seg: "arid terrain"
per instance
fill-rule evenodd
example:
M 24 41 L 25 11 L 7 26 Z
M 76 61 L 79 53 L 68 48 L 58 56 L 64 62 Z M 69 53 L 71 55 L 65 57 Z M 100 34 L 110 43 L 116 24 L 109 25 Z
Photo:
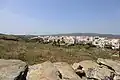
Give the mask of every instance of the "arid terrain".
M 113 54 L 117 52 L 109 49 L 99 49 L 97 48 L 87 46 L 89 45 L 82 46 L 84 45 L 79 45 L 68 47 L 61 47 L 53 46 L 50 44 L 43 44 L 35 42 L 29 42 L 21 39 L 20 41 L 6 40 L 2 40 L 1 38 L 0 43 L 0 58 L 3 59 L 19 59 L 24 61 L 30 64 L 34 64 L 43 62 L 47 60 L 49 60 L 53 62 L 60 61 L 64 61 L 70 63 L 78 62 L 84 60 L 96 60 L 97 58 L 101 58 L 116 59 L 120 59 L 116 57 L 112 57 Z
M 119 55 L 118 56 L 114 54 L 119 54 L 119 52 L 120 51 L 104 48 L 91 47 L 90 45 L 84 45 L 64 46 L 59 46 L 53 45 L 50 43 L 47 44 L 29 40 L 29 38 L 27 37 L 22 36 L 6 35 L 0 35 L 0 80 L 119 80 L 120 78 L 120 69 L 119 71 L 120 63 L 119 59 L 120 61 Z

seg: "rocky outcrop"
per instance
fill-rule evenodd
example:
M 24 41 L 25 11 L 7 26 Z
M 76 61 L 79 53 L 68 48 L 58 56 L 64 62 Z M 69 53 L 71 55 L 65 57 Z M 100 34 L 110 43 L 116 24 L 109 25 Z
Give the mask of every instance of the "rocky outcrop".
M 68 63 L 64 62 L 57 62 L 55 63 L 54 64 L 54 65 L 59 71 L 61 75 L 61 79 L 66 80 L 81 80 L 81 79 L 74 71 L 74 70 Z
M 110 76 L 112 76 L 112 71 L 105 67 L 98 67 L 100 66 L 93 68 L 88 68 L 88 70 L 86 72 L 87 79 L 88 78 L 102 80 L 107 80 L 105 79 L 110 80 L 114 78 Z
M 78 63 L 74 63 L 72 66 L 76 73 L 77 74 L 81 77 L 81 78 L 85 76 L 86 77 L 88 77 L 90 75 L 88 74 L 90 69 L 93 69 L 98 66 L 98 64 L 91 60 L 84 60 L 86 61 L 82 61 Z
M 47 61 L 41 64 L 34 65 L 29 67 L 28 75 L 27 76 L 27 80 L 60 80 L 59 73 L 58 71 L 50 61 Z
M 120 62 L 119 64 L 120 61 L 114 61 L 109 59 L 106 59 L 98 58 L 97 63 L 93 61 L 89 60 L 82 61 L 78 63 L 74 63 L 72 66 L 76 73 L 77 74 L 81 77 L 86 77 L 87 79 L 102 80 L 120 80 L 120 74 L 119 76 L 120 72 L 119 74 L 120 69 L 119 71 L 120 66 Z
M 106 66 L 110 69 L 114 71 L 114 80 L 120 80 L 120 61 L 116 61 L 118 60 L 114 61 L 109 59 L 105 59 L 99 58 L 97 61 L 98 64 Z
M 26 80 L 27 70 L 28 72 L 28 67 L 26 63 L 20 60 L 8 60 L 0 59 L 0 80 Z
M 103 66 L 103 67 L 96 63 L 96 62 L 89 60 L 84 60 L 86 61 L 82 61 L 79 63 L 72 64 L 74 65 L 72 66 L 78 75 L 82 77 L 82 76 L 87 78 L 90 79 L 100 79 L 98 80 L 105 79 L 107 76 L 109 78 L 111 76 L 111 72 L 113 72 L 107 68 Z M 85 75 L 82 75 L 83 74 Z
M 45 63 L 37 64 L 27 67 L 29 66 L 24 62 L 20 60 L 8 60 L 0 59 L 0 80 L 120 80 L 120 69 L 119 71 L 120 65 L 120 61 L 115 61 L 108 59 L 104 59 L 100 58 L 96 61 L 88 60 L 82 61 L 78 63 L 74 63 L 72 66 L 65 62 L 58 62 L 52 63 L 49 61 L 43 62 Z
M 109 59 L 105 59 L 99 58 L 97 61 L 98 64 L 104 65 L 113 70 L 119 75 L 120 75 L 120 62 L 111 60 Z

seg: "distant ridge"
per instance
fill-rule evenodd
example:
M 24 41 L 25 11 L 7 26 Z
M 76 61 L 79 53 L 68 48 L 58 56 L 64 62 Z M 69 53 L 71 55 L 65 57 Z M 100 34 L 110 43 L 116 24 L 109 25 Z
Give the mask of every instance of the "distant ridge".
M 120 35 L 106 34 L 92 33 L 65 33 L 61 34 L 56 34 L 44 35 L 39 35 L 41 36 L 98 36 L 102 37 L 115 38 L 120 38 Z M 38 35 L 14 35 L 14 36 L 28 38 L 38 36 L 40 36 Z M 10 34 L 6 34 L 0 33 L 0 35 L 8 35 Z
M 95 33 L 65 33 L 63 34 L 52 34 L 52 36 L 98 36 L 102 37 L 115 38 L 120 38 L 120 35 L 107 34 L 103 34 Z M 47 35 L 42 35 L 45 36 Z M 48 36 L 50 36 L 49 34 Z

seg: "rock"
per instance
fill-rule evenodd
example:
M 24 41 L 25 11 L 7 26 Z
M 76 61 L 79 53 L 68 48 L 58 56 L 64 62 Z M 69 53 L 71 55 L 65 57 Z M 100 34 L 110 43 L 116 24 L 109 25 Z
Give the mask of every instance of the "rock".
M 120 80 L 120 75 L 115 75 L 113 80 Z
M 89 69 L 87 68 L 96 68 L 94 67 L 99 66 L 97 63 L 91 60 L 84 60 L 86 61 L 82 61 L 79 63 L 82 68 L 83 66 L 82 70 L 86 70 L 85 71 Z
M 79 65 L 81 64 L 78 63 L 74 63 L 72 66 L 72 67 L 74 70 L 79 69 L 81 69 L 81 71 L 83 67 Z
M 102 80 L 105 79 L 109 80 L 113 79 L 114 76 L 112 75 L 112 71 L 107 68 L 103 67 L 102 68 L 98 66 L 99 67 L 92 68 L 88 68 L 87 72 L 86 70 L 86 75 L 88 78 L 101 80 L 102 78 Z
M 98 58 L 97 63 L 104 65 L 110 68 L 110 69 L 115 71 L 117 75 L 120 75 L 120 63 L 118 61 L 114 61 L 109 59 L 106 59 Z
M 62 80 L 81 80 L 81 78 L 75 73 L 73 69 L 68 63 L 64 62 L 58 62 L 54 63 L 54 66 L 58 69 L 61 74 Z
M 8 60 L 0 59 L 0 80 L 26 80 L 26 78 L 28 67 L 26 63 L 20 60 Z
M 113 71 L 104 66 L 101 66 L 95 62 L 91 60 L 84 60 L 86 61 L 82 61 L 78 63 L 74 63 L 72 67 L 73 67 L 73 68 L 79 76 L 86 77 L 89 79 L 98 79 L 99 80 L 104 79 L 108 77 L 109 79 L 111 76 L 111 74 Z M 85 73 L 84 74 L 84 75 L 81 74 Z
M 34 65 L 29 67 L 28 75 L 27 76 L 27 80 L 60 80 L 59 74 L 58 71 L 50 61 L 47 61 L 41 64 Z
M 74 63 L 72 66 L 72 67 L 75 71 L 80 77 L 87 76 L 85 74 L 89 68 L 95 68 L 96 66 L 100 66 L 99 65 L 91 60 L 84 60 L 86 61 L 82 61 L 78 63 Z

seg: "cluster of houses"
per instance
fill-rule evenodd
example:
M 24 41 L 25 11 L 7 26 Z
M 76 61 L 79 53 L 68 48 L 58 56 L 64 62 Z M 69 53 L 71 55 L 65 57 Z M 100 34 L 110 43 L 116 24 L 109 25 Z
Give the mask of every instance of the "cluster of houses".
M 96 36 L 95 37 L 89 36 L 36 36 L 38 37 L 34 37 L 30 38 L 30 40 L 34 40 L 39 42 L 42 43 L 52 43 L 52 45 L 60 45 L 58 46 L 65 45 L 69 46 L 72 45 L 87 45 L 88 44 L 96 47 L 103 48 L 104 48 L 119 49 L 120 43 L 120 39 L 110 39 L 106 37 L 102 37 Z

